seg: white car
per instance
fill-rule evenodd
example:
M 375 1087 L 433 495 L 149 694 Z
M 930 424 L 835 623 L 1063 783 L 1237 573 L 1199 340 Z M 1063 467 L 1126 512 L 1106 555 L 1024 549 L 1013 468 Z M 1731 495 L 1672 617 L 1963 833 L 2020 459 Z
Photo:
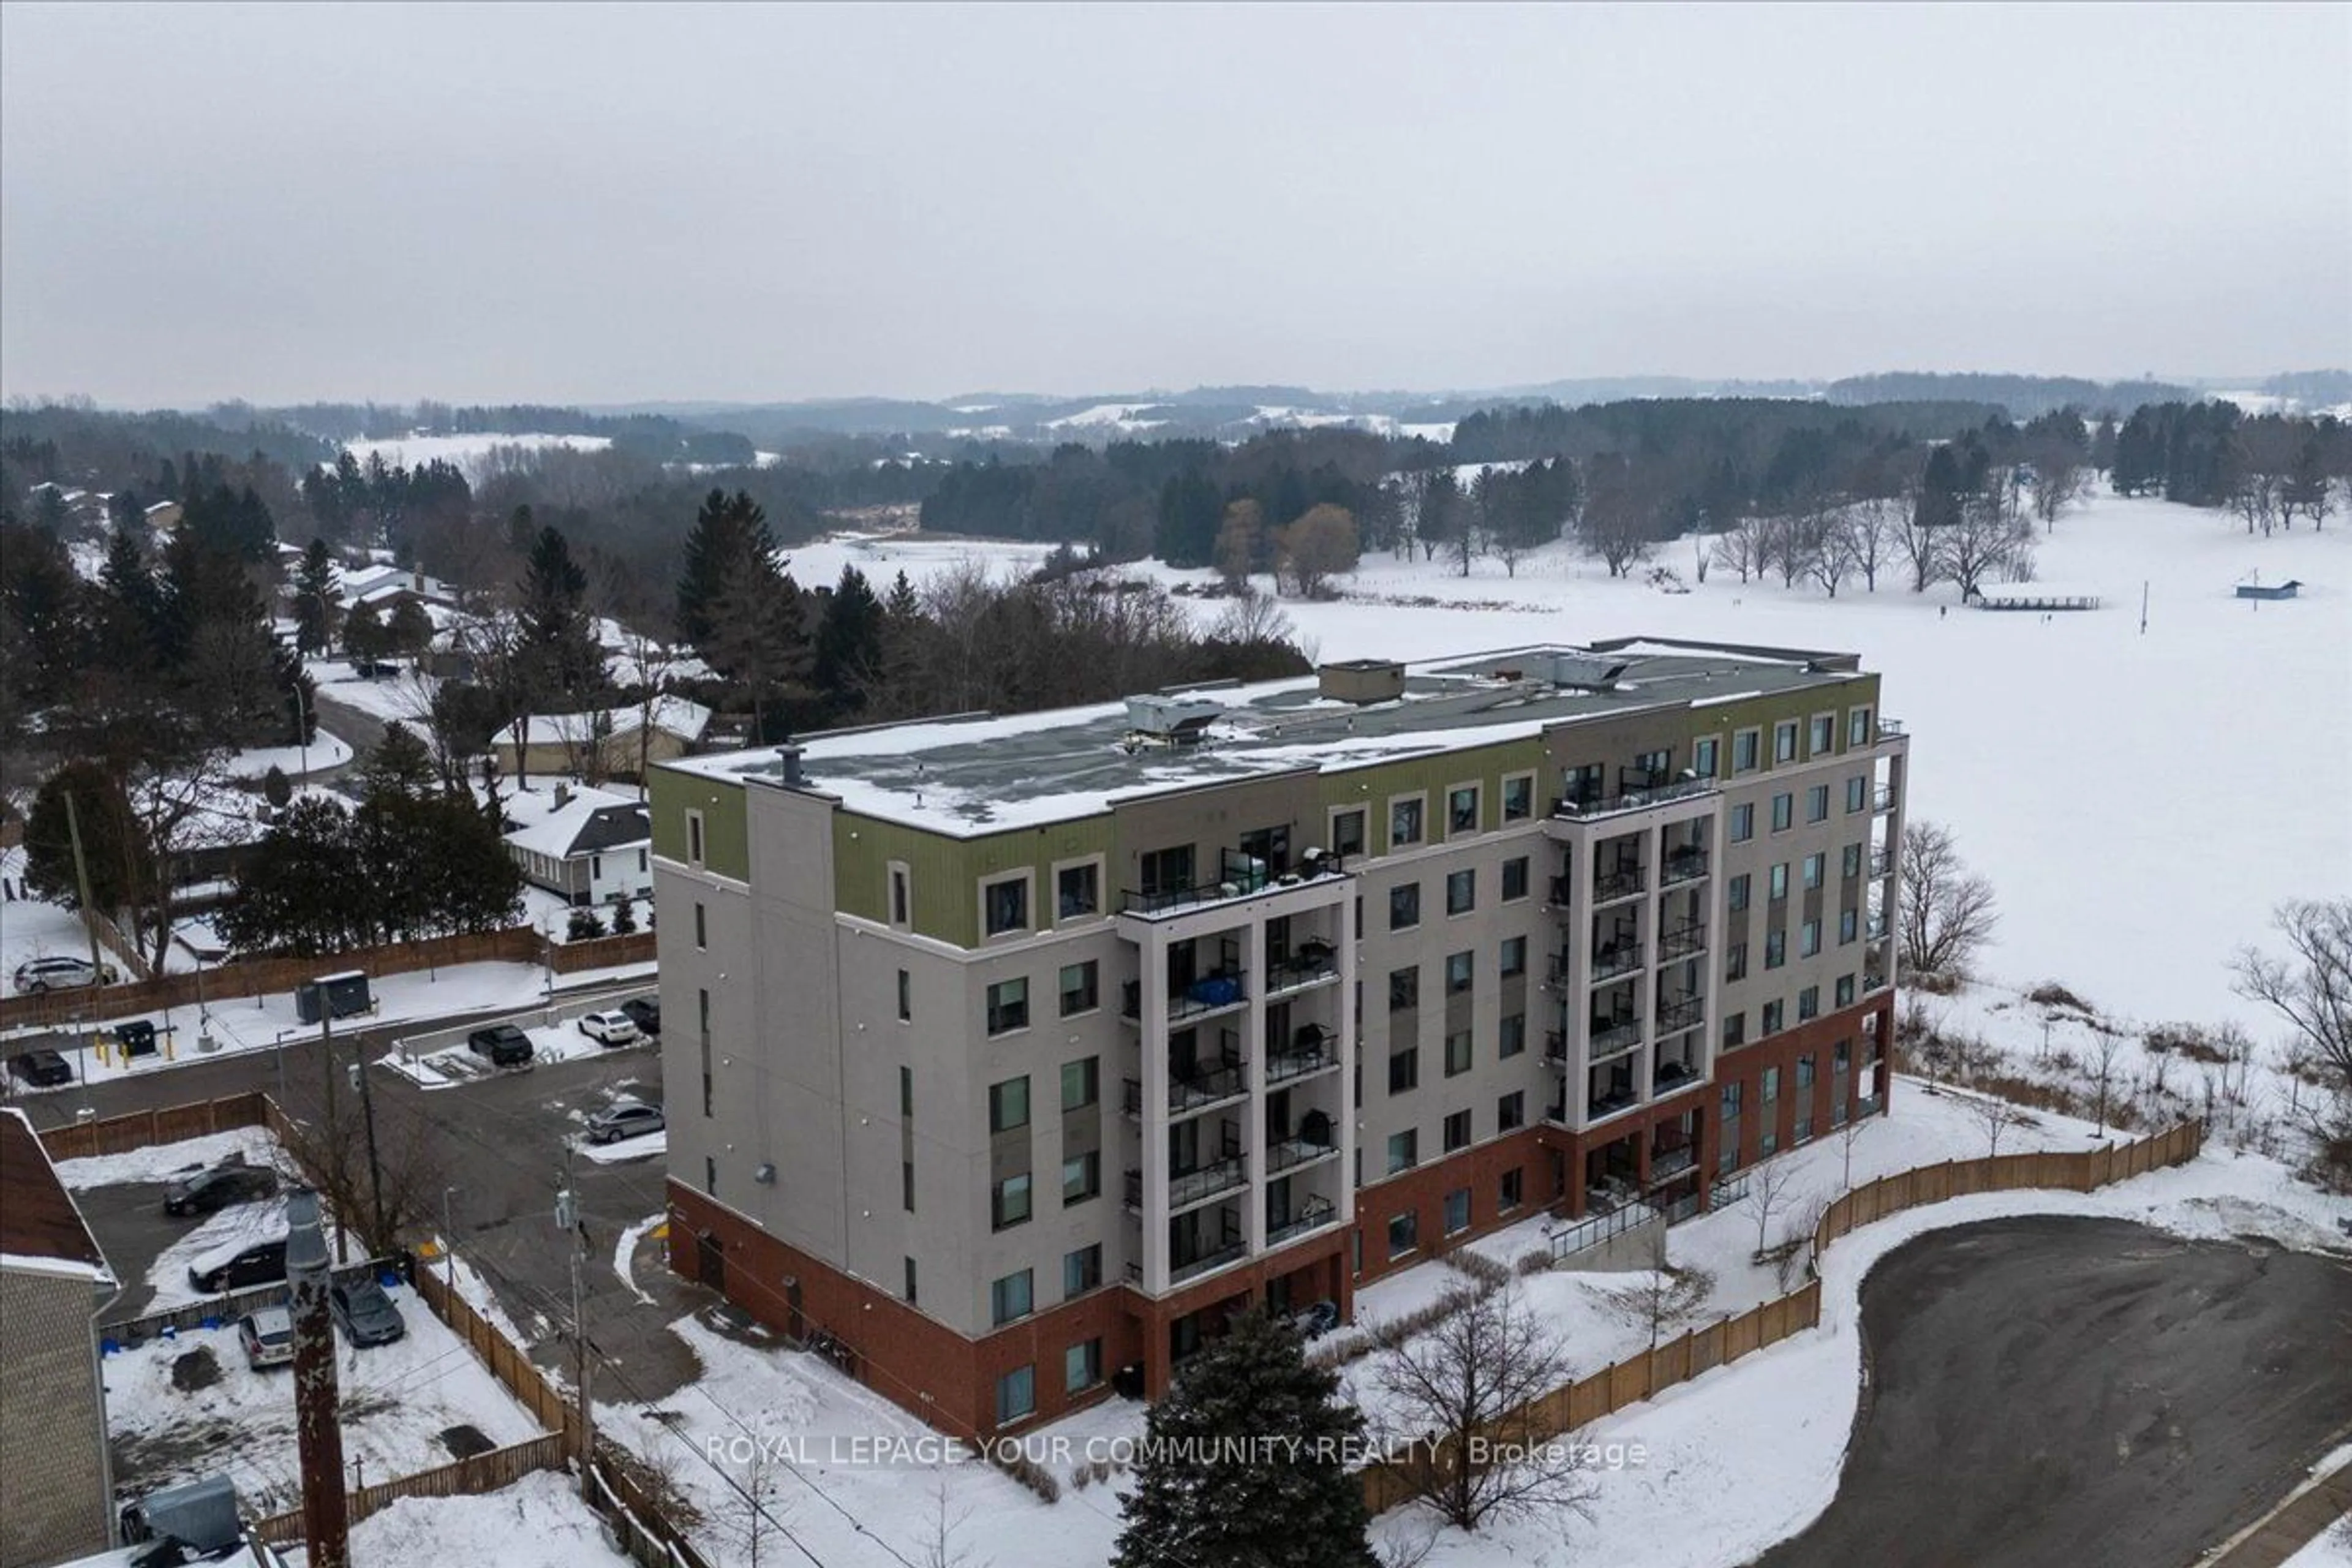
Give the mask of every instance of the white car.
M 18 966 L 12 978 L 19 994 L 37 994 L 57 990 L 85 988 L 100 983 L 112 984 L 118 977 L 112 965 L 99 966 L 81 957 L 58 956 L 33 959 Z
M 641 1037 L 637 1025 L 625 1014 L 617 1010 L 586 1014 L 578 1020 L 579 1031 L 608 1047 L 625 1045 L 635 1041 Z

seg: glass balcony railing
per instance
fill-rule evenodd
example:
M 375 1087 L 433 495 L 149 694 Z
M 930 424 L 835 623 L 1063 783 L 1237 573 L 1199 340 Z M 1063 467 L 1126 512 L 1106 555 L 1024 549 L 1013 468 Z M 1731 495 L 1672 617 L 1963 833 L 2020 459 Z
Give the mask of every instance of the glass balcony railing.
M 1302 1136 L 1291 1136 L 1273 1142 L 1267 1150 L 1267 1168 L 1269 1175 L 1338 1154 L 1337 1142 L 1327 1134 L 1319 1139 Z
M 1717 789 L 1717 781 L 1708 777 L 1669 781 L 1644 788 L 1626 790 L 1613 796 L 1599 797 L 1563 796 L 1554 801 L 1554 815 L 1574 820 L 1587 820 L 1643 809 L 1677 800 L 1711 793 Z
M 1628 866 L 1605 871 L 1597 876 L 1593 896 L 1597 903 L 1606 903 L 1640 894 L 1646 887 L 1645 873 L 1640 866 Z
M 1692 955 L 1705 951 L 1706 947 L 1706 931 L 1704 924 L 1695 922 L 1678 927 L 1664 934 L 1660 940 L 1660 958 L 1662 962 Z
M 1270 997 L 1335 977 L 1339 972 L 1337 952 L 1331 947 L 1318 944 L 1314 946 L 1303 946 L 1298 952 L 1269 964 L 1265 972 L 1265 994 Z
M 1340 1059 L 1336 1038 L 1326 1029 L 1303 1039 L 1296 1038 L 1287 1049 L 1268 1054 L 1266 1060 L 1266 1081 L 1270 1087 L 1338 1067 Z
M 1337 1205 L 1329 1199 L 1318 1195 L 1308 1197 L 1288 1219 L 1268 1225 L 1267 1242 L 1269 1247 L 1284 1243 L 1297 1237 L 1334 1222 L 1338 1216 Z
M 1643 1038 L 1643 1026 L 1639 1019 L 1630 1019 L 1605 1025 L 1596 1020 L 1590 1034 L 1589 1057 L 1596 1061 L 1628 1050 L 1639 1045 Z
M 1182 1209 L 1245 1186 L 1248 1180 L 1247 1156 L 1235 1155 L 1185 1172 L 1171 1174 L 1168 1184 L 1171 1210 Z
M 1704 1021 L 1705 1003 L 1703 996 L 1674 997 L 1661 1002 L 1656 1012 L 1656 1029 L 1661 1039 L 1697 1026 Z
M 1230 848 L 1221 851 L 1215 878 L 1196 883 L 1122 890 L 1121 909 L 1123 913 L 1150 916 L 1166 915 L 1220 901 L 1255 896 L 1277 884 L 1291 885 L 1299 880 L 1345 874 L 1344 857 L 1333 852 L 1320 852 L 1294 868 L 1273 871 L 1263 858 Z
M 1665 858 L 1662 885 L 1672 886 L 1703 879 L 1709 875 L 1711 861 L 1709 851 L 1700 847 L 1685 847 L 1670 850 Z
M 1615 942 L 1596 951 L 1590 983 L 1598 984 L 1638 970 L 1643 966 L 1643 944 L 1633 939 Z

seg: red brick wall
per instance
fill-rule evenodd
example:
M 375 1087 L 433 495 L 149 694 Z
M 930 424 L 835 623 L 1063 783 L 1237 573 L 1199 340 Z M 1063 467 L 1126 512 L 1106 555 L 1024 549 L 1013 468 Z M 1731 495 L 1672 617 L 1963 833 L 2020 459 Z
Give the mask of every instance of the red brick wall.
M 1568 1147 L 1569 1136 L 1564 1130 L 1537 1127 L 1524 1129 L 1360 1188 L 1356 1195 L 1356 1232 L 1360 1240 L 1361 1269 L 1355 1281 L 1360 1285 L 1450 1251 L 1482 1234 L 1521 1220 L 1549 1206 L 1554 1199 L 1550 1147 Z M 1389 1258 L 1388 1228 L 1391 1217 L 1410 1209 L 1417 1215 L 1416 1249 L 1393 1262 Z M 1466 1185 L 1472 1194 L 1470 1228 L 1449 1237 L 1444 1231 L 1444 1195 Z M 1506 1215 L 1497 1212 L 1499 1177 L 1512 1167 L 1521 1169 L 1521 1205 Z
M 1835 1045 L 1841 1038 L 1852 1043 L 1846 1089 L 1849 1104 L 1885 1088 L 1875 1085 L 1869 1063 L 1874 1050 L 1892 1040 L 1894 1005 L 1890 994 L 1811 1021 L 1717 1057 L 1710 1094 L 1702 1101 L 1702 1167 L 1711 1184 L 1720 1152 L 1721 1086 L 1733 1081 L 1742 1083 L 1739 1163 L 1741 1169 L 1757 1162 L 1768 1120 L 1762 1097 L 1762 1077 L 1766 1068 L 1780 1068 L 1780 1094 L 1769 1119 L 1782 1152 L 1791 1147 L 1798 1113 L 1797 1061 L 1809 1052 L 1815 1058 L 1815 1081 L 1810 1092 L 1814 1140 L 1832 1132 Z M 1878 1019 L 1876 1040 L 1865 1033 L 1865 1021 L 1874 1016 Z

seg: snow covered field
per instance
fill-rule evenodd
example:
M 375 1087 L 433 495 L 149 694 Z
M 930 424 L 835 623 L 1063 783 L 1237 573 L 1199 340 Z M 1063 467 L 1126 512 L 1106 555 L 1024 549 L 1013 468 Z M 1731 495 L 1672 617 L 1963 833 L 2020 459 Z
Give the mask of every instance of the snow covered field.
M 609 1546 L 601 1519 L 580 1499 L 576 1486 L 561 1474 L 538 1472 L 494 1493 L 441 1499 L 402 1499 L 353 1526 L 350 1533 L 351 1561 L 381 1568 L 453 1568 L 465 1563 L 506 1568 L 626 1568 L 631 1560 Z M 289 1564 L 306 1564 L 308 1556 L 299 1546 L 288 1554 Z
M 551 447 L 566 447 L 583 451 L 604 450 L 611 446 L 610 437 L 570 435 L 480 433 L 440 436 L 417 435 L 349 442 L 345 447 L 363 467 L 373 456 L 380 455 L 387 465 L 414 467 L 437 460 L 450 462 L 478 478 L 484 461 L 494 447 L 513 447 L 532 449 Z

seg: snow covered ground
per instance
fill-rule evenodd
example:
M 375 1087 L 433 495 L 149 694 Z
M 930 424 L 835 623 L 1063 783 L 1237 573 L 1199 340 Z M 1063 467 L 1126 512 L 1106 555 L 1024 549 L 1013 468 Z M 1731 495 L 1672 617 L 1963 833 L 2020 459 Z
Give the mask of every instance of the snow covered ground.
M 373 678 L 360 676 L 346 659 L 313 659 L 307 667 L 318 684 L 319 695 L 387 722 L 398 721 L 421 735 L 440 682 L 436 677 L 404 665 L 394 673 Z
M 413 1054 L 398 1049 L 382 1058 L 382 1065 L 410 1079 L 423 1089 L 443 1089 L 481 1080 L 503 1071 L 522 1070 L 492 1067 L 487 1058 L 473 1052 L 463 1038 Z M 649 1050 L 652 1043 L 644 1037 L 625 1046 L 607 1046 L 580 1032 L 572 1018 L 523 1027 L 533 1047 L 532 1067 L 542 1066 L 618 1050 Z
M 289 780 L 318 775 L 350 763 L 353 754 L 351 744 L 321 726 L 308 747 L 288 746 L 251 748 L 236 753 L 226 767 L 231 777 L 243 780 L 262 780 L 273 767 L 281 770 Z
M 254 1371 L 247 1366 L 232 1326 L 187 1331 L 108 1354 L 101 1364 L 118 1484 L 138 1491 L 225 1471 L 252 1510 L 264 1514 L 299 1506 L 291 1374 L 285 1367 Z M 494 1447 L 535 1436 L 538 1425 L 494 1380 L 469 1348 L 439 1322 L 408 1289 L 394 1287 L 389 1292 L 406 1323 L 406 1336 L 393 1344 L 356 1351 L 337 1339 L 344 1457 L 367 1481 L 383 1480 L 435 1467 L 455 1457 L 443 1434 L 469 1426 Z
M 162 1183 L 185 1173 L 234 1159 L 256 1165 L 276 1163 L 279 1146 L 267 1129 L 252 1126 L 114 1154 L 94 1156 L 58 1162 L 54 1168 L 66 1187 L 78 1191 L 119 1184 Z
M 610 1546 L 602 1520 L 580 1498 L 576 1485 L 561 1474 L 541 1471 L 488 1495 L 402 1499 L 351 1528 L 351 1560 L 375 1568 L 453 1568 L 461 1564 L 522 1568 L 625 1568 L 631 1560 Z M 299 1547 L 288 1553 L 289 1564 L 307 1564 L 308 1555 Z
M 612 445 L 609 437 L 528 433 L 506 434 L 482 433 L 437 436 L 417 435 L 349 442 L 345 447 L 362 465 L 379 453 L 387 465 L 414 467 L 437 460 L 449 462 L 477 477 L 493 447 L 510 447 L 535 449 L 551 447 L 566 447 L 583 451 L 604 450 Z

